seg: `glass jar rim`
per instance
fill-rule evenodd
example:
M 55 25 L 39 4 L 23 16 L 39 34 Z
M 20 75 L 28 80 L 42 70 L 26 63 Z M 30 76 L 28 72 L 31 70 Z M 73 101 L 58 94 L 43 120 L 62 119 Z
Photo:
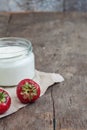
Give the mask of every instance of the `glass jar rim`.
M 1 54 L 0 59 L 6 59 L 13 58 L 17 57 L 21 55 L 23 56 L 29 54 L 31 51 L 32 53 L 32 45 L 30 41 L 31 40 L 24 39 L 26 38 L 14 37 L 2 37 L 4 38 L 0 38 L 0 48 L 3 48 L 1 49 L 5 48 L 6 50 L 6 52 L 2 52 L 1 51 L 0 56 Z M 10 52 L 8 51 L 7 50 L 8 47 L 21 47 L 21 51 L 20 49 L 15 51 L 15 48 L 13 52 L 11 50 Z M 12 54 L 12 56 L 9 55 Z M 5 57 L 2 56 L 3 54 L 4 56 Z

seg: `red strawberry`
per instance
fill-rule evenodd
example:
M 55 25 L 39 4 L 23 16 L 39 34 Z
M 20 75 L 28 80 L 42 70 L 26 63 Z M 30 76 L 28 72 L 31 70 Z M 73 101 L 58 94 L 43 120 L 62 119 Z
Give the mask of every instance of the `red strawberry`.
M 29 103 L 33 102 L 39 98 L 40 94 L 40 86 L 34 81 L 30 79 L 25 79 L 21 81 L 20 81 L 18 85 L 17 86 L 17 87 L 16 91 L 18 99 L 23 103 Z
M 0 89 L 0 114 L 2 114 L 8 110 L 11 104 L 11 98 L 7 92 L 1 88 Z

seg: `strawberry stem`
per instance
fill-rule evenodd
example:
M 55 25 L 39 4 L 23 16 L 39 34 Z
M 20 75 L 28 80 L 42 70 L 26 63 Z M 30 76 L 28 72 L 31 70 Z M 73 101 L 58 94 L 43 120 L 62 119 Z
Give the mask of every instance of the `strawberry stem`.
M 37 95 L 37 91 L 34 85 L 30 84 L 27 82 L 22 86 L 22 93 L 21 94 L 25 96 L 23 97 L 27 99 L 28 97 L 30 101 L 34 98 L 33 97 Z
M 6 102 L 6 96 L 7 96 L 3 91 L 1 92 L 0 93 L 0 103 Z

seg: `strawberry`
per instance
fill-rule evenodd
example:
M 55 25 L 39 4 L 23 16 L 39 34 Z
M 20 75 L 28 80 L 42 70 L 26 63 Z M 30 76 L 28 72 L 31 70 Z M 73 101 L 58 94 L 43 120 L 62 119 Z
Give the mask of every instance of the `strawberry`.
M 8 93 L 8 92 L 1 88 L 0 89 L 0 114 L 2 114 L 6 112 L 10 107 L 11 103 L 11 98 Z
M 16 93 L 18 98 L 21 102 L 27 104 L 25 103 L 30 103 L 35 101 L 39 98 L 40 94 L 40 86 L 34 81 L 30 79 L 24 79 L 20 81 L 17 86 Z

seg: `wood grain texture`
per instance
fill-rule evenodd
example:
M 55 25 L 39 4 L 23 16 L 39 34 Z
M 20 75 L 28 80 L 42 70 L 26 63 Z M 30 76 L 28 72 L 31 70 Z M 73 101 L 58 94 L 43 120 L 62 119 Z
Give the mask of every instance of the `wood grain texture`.
M 0 120 L 0 130 L 8 130 L 6 129 L 12 130 L 16 129 L 17 130 L 23 130 L 27 129 L 36 130 L 86 130 L 87 128 L 87 70 L 86 72 L 87 64 L 87 28 L 87 14 L 83 13 L 84 14 L 72 13 L 31 13 L 27 14 L 23 13 L 25 14 L 11 14 L 9 18 L 8 27 L 6 23 L 7 30 L 6 35 L 8 36 L 12 36 L 23 37 L 28 39 L 31 40 L 36 59 L 36 68 L 42 71 L 51 72 L 58 72 L 64 76 L 65 80 L 64 82 L 60 84 L 56 84 L 49 88 L 44 96 L 41 97 L 38 101 L 31 105 L 26 106 L 28 107 L 23 108 L 14 114 Z M 4 19 L 3 22 L 4 24 Z
M 0 15 L 0 37 L 5 37 L 7 34 L 7 30 L 9 22 L 9 19 L 10 15 L 8 14 L 3 14 L 5 15 L 1 14 Z

